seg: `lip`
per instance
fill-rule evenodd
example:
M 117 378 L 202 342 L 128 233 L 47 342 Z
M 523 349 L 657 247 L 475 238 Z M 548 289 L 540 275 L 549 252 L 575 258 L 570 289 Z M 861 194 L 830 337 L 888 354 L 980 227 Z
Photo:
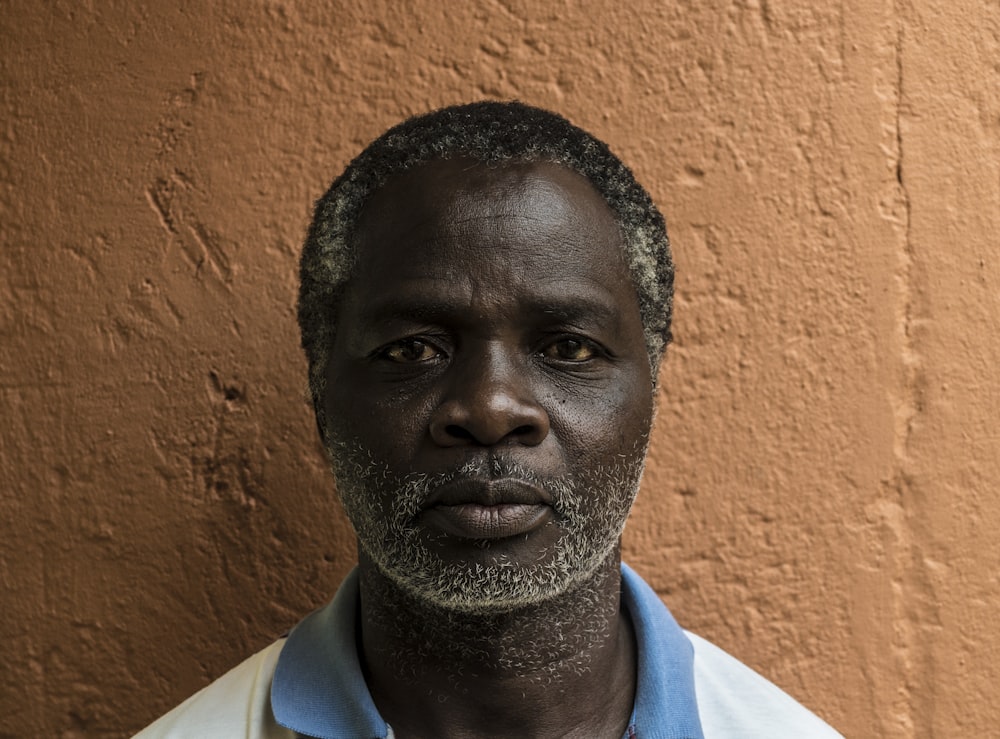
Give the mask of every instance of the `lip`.
M 531 505 L 540 504 L 551 505 L 552 501 L 549 493 L 537 485 L 515 478 L 490 478 L 462 477 L 438 487 L 424 504 L 424 508 L 470 504 L 477 504 L 483 506 L 495 506 L 507 504 L 516 504 Z
M 496 540 L 526 534 L 550 521 L 553 513 L 551 496 L 543 489 L 525 481 L 508 478 L 487 480 L 471 478 L 464 478 L 441 486 L 427 502 L 422 515 L 426 524 L 454 537 L 477 540 Z

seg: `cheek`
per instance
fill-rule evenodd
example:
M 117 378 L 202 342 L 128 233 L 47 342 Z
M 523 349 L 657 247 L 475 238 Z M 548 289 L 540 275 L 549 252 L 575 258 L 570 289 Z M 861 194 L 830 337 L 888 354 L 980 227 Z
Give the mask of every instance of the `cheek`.
M 550 415 L 553 430 L 561 439 L 563 444 L 572 455 L 600 459 L 607 464 L 635 453 L 637 445 L 644 448 L 650 430 L 652 417 L 652 392 L 649 383 L 636 374 L 609 385 L 598 393 L 574 393 L 553 398 Z
M 379 458 L 388 461 L 407 460 L 426 435 L 429 416 L 434 400 L 424 395 L 409 395 L 404 397 L 399 393 L 378 392 L 370 388 L 359 387 L 357 383 L 343 382 L 338 386 L 332 377 L 329 382 L 324 405 L 328 430 L 341 440 L 356 442 Z

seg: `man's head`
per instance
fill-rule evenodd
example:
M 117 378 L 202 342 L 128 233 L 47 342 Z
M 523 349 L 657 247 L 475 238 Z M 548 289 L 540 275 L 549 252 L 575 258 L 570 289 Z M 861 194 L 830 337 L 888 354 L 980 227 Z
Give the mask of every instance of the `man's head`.
M 586 579 L 613 556 L 639 482 L 651 420 L 653 373 L 668 336 L 672 271 L 662 220 L 624 166 L 591 138 L 555 116 L 519 106 L 484 104 L 438 114 L 410 123 L 419 133 L 385 134 L 376 164 L 355 161 L 320 204 L 304 255 L 300 312 L 314 398 L 343 503 L 357 532 L 362 558 L 409 593 L 439 606 L 468 611 L 505 610 L 554 597 Z M 338 189 L 361 187 L 365 194 L 343 226 L 329 227 L 329 219 L 349 209 Z M 545 133 L 504 131 L 527 120 L 554 127 Z M 338 254 L 339 267 L 320 264 Z
M 622 238 L 622 246 L 636 289 L 655 384 L 657 367 L 671 335 L 674 269 L 664 219 L 643 187 L 606 144 L 556 114 L 519 103 L 483 102 L 445 108 L 407 120 L 383 133 L 355 158 L 318 202 L 301 257 L 298 318 L 309 367 L 309 386 L 321 433 L 325 425 L 321 399 L 325 388 L 327 359 L 336 329 L 340 295 L 350 276 L 357 257 L 355 231 L 362 212 L 370 197 L 391 177 L 432 160 L 464 158 L 488 164 L 515 161 L 554 162 L 575 171 L 591 183 L 615 215 Z

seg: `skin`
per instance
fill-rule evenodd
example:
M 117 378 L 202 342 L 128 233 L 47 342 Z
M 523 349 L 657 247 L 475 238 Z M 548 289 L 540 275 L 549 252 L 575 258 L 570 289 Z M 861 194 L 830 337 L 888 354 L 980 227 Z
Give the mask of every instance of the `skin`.
M 433 162 L 391 179 L 369 201 L 357 230 L 358 260 L 342 299 L 324 399 L 329 450 L 342 500 L 358 534 L 361 587 L 361 642 L 366 681 L 380 711 L 399 737 L 621 737 L 634 702 L 636 653 L 630 622 L 620 610 L 619 541 L 637 487 L 652 415 L 651 378 L 636 294 L 622 256 L 619 232 L 608 206 L 583 177 L 555 164 L 535 162 L 492 166 L 454 160 Z

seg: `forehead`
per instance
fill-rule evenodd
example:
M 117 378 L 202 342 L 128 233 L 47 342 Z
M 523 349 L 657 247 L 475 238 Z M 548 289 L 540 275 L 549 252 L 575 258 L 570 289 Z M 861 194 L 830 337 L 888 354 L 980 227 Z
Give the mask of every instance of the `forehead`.
M 569 168 L 550 162 L 508 162 L 490 165 L 466 159 L 436 160 L 390 178 L 369 200 L 363 210 L 355 232 L 356 274 L 391 269 L 398 260 L 426 259 L 435 261 L 438 267 L 449 261 L 463 271 L 486 268 L 504 254 L 527 261 L 524 266 L 552 268 L 555 260 L 564 278 L 572 278 L 572 270 L 622 273 L 626 271 L 620 226 L 611 208 L 588 180 Z

